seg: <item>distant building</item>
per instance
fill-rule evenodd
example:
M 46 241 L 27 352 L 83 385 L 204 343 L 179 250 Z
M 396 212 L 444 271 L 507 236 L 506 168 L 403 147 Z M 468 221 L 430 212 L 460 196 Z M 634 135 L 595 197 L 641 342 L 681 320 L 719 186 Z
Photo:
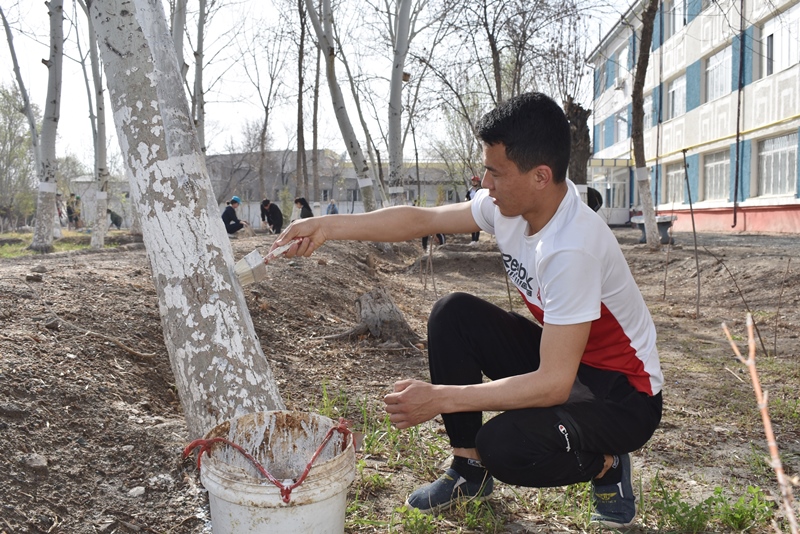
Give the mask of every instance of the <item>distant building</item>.
M 262 163 L 257 153 L 221 154 L 206 156 L 206 164 L 218 202 L 222 207 L 234 194 L 242 199 L 242 204 L 237 211 L 239 217 L 256 225 L 260 224 L 259 202 L 267 197 L 281 207 L 285 218 L 291 217 L 293 207 L 292 199 L 303 194 L 295 192 L 296 151 L 267 151 Z M 470 176 L 466 176 L 450 171 L 445 164 L 436 162 L 420 162 L 420 181 L 418 185 L 415 165 L 406 164 L 406 173 L 394 184 L 383 184 L 382 189 L 376 181 L 372 181 L 377 206 L 405 204 L 416 204 L 422 198 L 422 204 L 427 206 L 464 201 Z M 321 150 L 319 154 L 319 196 L 315 197 L 311 164 L 311 152 L 308 152 L 309 193 L 306 197 L 316 214 L 323 214 L 330 199 L 336 199 L 340 213 L 359 213 L 364 211 L 362 193 L 353 167 L 348 157 L 328 150 Z M 388 170 L 383 168 L 383 176 L 388 176 Z
M 663 0 L 656 18 L 651 54 L 644 90 L 644 139 L 647 164 L 651 171 L 652 191 L 658 213 L 678 215 L 674 228 L 684 231 L 692 230 L 691 202 L 696 230 L 719 232 L 800 232 L 800 158 L 800 0 Z M 589 184 L 604 193 L 603 213 L 611 224 L 622 224 L 640 207 L 632 172 L 631 119 L 631 91 L 640 38 L 642 1 L 636 2 L 589 56 L 594 68 L 594 152 L 589 171 Z

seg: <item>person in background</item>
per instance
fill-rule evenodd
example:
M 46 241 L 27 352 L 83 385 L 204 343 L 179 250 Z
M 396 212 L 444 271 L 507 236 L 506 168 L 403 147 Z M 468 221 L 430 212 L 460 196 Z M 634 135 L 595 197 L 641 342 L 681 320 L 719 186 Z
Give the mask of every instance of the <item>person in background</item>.
M 246 222 L 239 219 L 235 211 L 241 203 L 239 196 L 233 196 L 223 212 L 222 217 L 227 233 L 230 235 L 234 234 L 243 228 L 247 226 Z
M 78 197 L 73 193 L 71 193 L 68 200 L 67 199 L 66 207 L 68 223 L 68 229 L 79 229 L 79 213 L 78 202 L 80 197 Z
M 592 210 L 596 212 L 602 207 L 603 203 L 603 198 L 600 192 L 596 189 L 591 187 L 587 187 L 587 203 Z
M 335 199 L 331 199 L 328 206 L 327 205 L 326 214 L 329 215 L 338 214 L 339 212 L 336 203 Z
M 282 231 L 283 221 L 283 215 L 279 207 L 268 199 L 264 199 L 261 203 L 261 216 L 262 222 L 265 221 L 267 225 L 273 233 L 278 234 Z
M 107 213 L 110 217 L 111 225 L 115 226 L 120 231 L 123 219 L 120 215 L 110 209 L 107 209 Z
M 471 179 L 471 186 L 468 190 L 466 196 L 466 201 L 472 200 L 477 192 L 481 187 L 481 180 L 479 176 L 473 176 Z M 479 240 L 480 235 L 480 231 L 475 232 L 471 233 L 471 239 L 470 246 L 476 246 Z
M 592 481 L 592 521 L 615 529 L 633 524 L 636 512 L 630 453 L 647 444 L 661 420 L 663 378 L 657 349 L 655 325 L 614 234 L 582 200 L 577 188 L 567 177 L 571 142 L 570 125 L 561 107 L 543 93 L 526 93 L 504 101 L 478 121 L 475 129 L 482 146 L 485 171 L 481 189 L 471 201 L 428 208 L 396 206 L 361 214 L 329 216 L 294 221 L 273 244 L 273 248 L 293 242 L 285 256 L 309 256 L 328 240 L 345 240 L 399 242 L 436 233 L 471 233 L 480 229 L 495 235 L 503 267 L 536 321 L 466 293 L 450 293 L 432 307 L 428 322 L 428 357 L 431 382 L 413 379 L 400 380 L 383 400 L 391 423 L 398 429 L 410 428 L 441 415 L 453 452 L 452 464 L 439 479 L 410 493 L 405 505 L 430 514 L 461 501 L 480 500 L 492 493 L 494 478 L 509 484 L 531 487 L 557 487 Z
M 435 239 L 439 246 L 445 245 L 446 240 L 444 234 L 440 233 L 435 233 Z M 429 236 L 422 236 L 422 242 L 423 252 L 429 252 L 428 248 Z
M 294 201 L 295 205 L 300 211 L 300 218 L 303 219 L 313 217 L 313 212 L 307 200 L 303 197 L 297 197 Z

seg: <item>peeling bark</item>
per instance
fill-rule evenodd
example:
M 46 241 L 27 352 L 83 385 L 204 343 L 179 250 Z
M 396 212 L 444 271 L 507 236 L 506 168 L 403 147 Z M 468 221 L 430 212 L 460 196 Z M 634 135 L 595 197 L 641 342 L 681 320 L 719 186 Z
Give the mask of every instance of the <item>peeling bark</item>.
M 174 48 L 160 0 L 94 0 L 90 9 L 107 75 L 108 88 L 120 145 L 131 182 L 132 203 L 139 218 L 158 296 L 165 341 L 191 438 L 200 436 L 218 423 L 250 412 L 284 408 L 275 380 L 257 338 L 241 287 L 235 276 L 233 252 L 219 212 L 190 110 L 184 94 Z

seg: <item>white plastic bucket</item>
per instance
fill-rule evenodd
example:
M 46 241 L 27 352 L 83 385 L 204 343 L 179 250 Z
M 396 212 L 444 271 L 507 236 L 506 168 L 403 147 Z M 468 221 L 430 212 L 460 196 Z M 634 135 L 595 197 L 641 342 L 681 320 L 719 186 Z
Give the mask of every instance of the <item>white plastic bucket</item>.
M 279 488 L 263 476 L 243 454 L 224 444 L 215 444 L 202 458 L 200 477 L 202 484 L 208 490 L 213 534 L 286 533 L 342 534 L 344 529 L 347 489 L 355 475 L 355 456 L 352 435 L 346 437 L 339 432 L 335 432 L 322 450 L 302 484 L 292 490 L 289 503 L 284 502 Z M 217 426 L 207 434 L 206 439 L 221 437 L 239 445 L 249 453 L 275 478 L 288 486 L 299 478 L 330 429 L 338 424 L 330 419 L 314 413 L 283 411 L 271 411 L 249 414 Z

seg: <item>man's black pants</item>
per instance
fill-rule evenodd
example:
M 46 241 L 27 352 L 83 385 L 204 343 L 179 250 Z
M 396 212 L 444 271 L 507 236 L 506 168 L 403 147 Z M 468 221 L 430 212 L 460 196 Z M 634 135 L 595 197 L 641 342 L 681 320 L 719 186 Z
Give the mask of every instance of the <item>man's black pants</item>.
M 568 403 L 554 407 L 511 410 L 498 414 L 483 425 L 481 412 L 442 414 L 451 445 L 458 448 L 477 448 L 482 462 L 495 478 L 510 484 L 533 487 L 553 487 L 591 480 L 602 471 L 605 454 L 623 454 L 643 447 L 660 423 L 662 406 L 661 394 L 650 396 L 634 389 L 623 374 L 594 368 L 581 364 Z M 455 293 L 442 298 L 434 305 L 428 322 L 429 362 L 432 384 L 462 385 L 482 383 L 483 375 L 493 380 L 530 372 L 539 368 L 539 349 L 542 330 L 540 326 L 516 313 L 509 312 L 471 295 Z

